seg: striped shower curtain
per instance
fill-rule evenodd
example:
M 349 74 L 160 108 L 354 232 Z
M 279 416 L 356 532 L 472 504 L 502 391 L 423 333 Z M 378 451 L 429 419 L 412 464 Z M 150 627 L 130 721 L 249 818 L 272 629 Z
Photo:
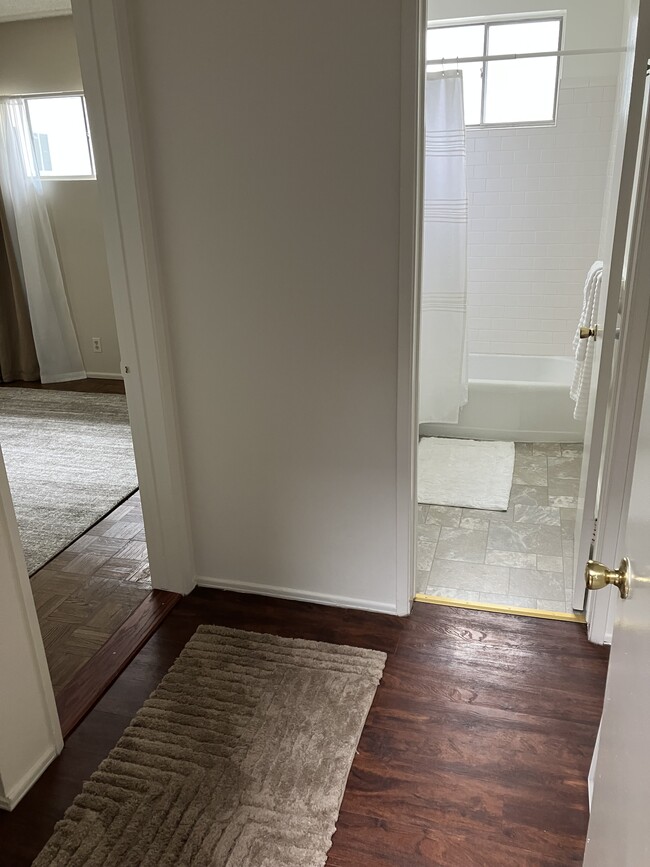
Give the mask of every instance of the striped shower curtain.
M 467 401 L 467 208 L 465 136 L 462 71 L 427 73 L 425 96 L 425 137 L 423 243 L 419 391 L 419 422 L 457 423 L 460 409 Z

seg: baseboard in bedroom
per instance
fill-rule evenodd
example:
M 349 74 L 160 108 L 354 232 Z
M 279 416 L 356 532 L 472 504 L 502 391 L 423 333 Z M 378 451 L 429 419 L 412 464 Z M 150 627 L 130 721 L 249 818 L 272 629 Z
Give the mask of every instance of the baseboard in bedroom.
M 231 591 L 319 604 L 367 611 L 378 613 L 397 614 L 397 609 L 395 604 L 379 602 L 374 600 L 368 600 L 292 588 L 272 586 L 258 583 L 238 580 L 222 579 L 199 576 L 196 584 L 201 587 Z
M 96 372 L 86 371 L 87 378 L 97 379 L 116 380 L 123 380 L 123 374 L 119 373 L 112 373 Z

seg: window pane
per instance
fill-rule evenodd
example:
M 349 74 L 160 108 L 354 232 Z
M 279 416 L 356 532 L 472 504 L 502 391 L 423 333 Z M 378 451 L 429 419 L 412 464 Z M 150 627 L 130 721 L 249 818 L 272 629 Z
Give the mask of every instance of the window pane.
M 42 177 L 55 176 L 91 176 L 93 173 L 83 107 L 82 97 L 78 96 L 36 98 L 27 100 L 30 121 L 39 172 Z
M 552 121 L 554 117 L 554 109 L 557 63 L 557 58 L 533 58 L 502 61 L 491 61 L 486 64 L 487 69 L 485 111 L 484 121 L 489 124 L 540 121 Z
M 535 21 L 504 24 L 492 24 L 488 26 L 488 55 L 496 54 L 529 53 L 545 51 L 555 51 L 559 49 L 560 27 L 560 20 L 552 20 L 548 21 Z
M 484 122 L 489 123 L 512 123 L 538 121 L 552 121 L 554 117 L 556 78 L 559 59 L 554 57 L 487 62 L 486 67 L 486 96 Z M 552 20 L 489 25 L 488 30 L 488 54 L 512 54 L 559 50 L 560 21 Z
M 482 56 L 484 52 L 484 35 L 485 25 L 473 25 L 449 27 L 435 27 L 427 29 L 427 37 L 426 56 L 431 59 L 444 58 L 454 59 L 460 57 Z
M 482 79 L 482 63 L 463 63 L 455 64 L 454 57 L 483 56 L 485 27 L 483 24 L 452 27 L 429 28 L 427 32 L 427 57 L 433 59 L 442 57 L 451 59 L 449 64 L 442 65 L 428 64 L 426 69 L 431 72 L 446 69 L 463 70 L 463 83 L 465 122 L 468 126 L 480 123 Z

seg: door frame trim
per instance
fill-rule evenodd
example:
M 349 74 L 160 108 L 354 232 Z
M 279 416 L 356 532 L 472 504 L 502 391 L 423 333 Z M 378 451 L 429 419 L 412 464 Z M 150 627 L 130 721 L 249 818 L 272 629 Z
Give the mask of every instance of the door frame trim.
M 425 0 L 402 0 L 401 19 L 400 219 L 399 244 L 396 449 L 396 614 L 404 616 L 409 614 L 415 595 L 417 505 L 417 480 L 419 324 L 423 185 L 424 65 L 427 16 Z
M 152 217 L 153 211 L 146 164 L 126 0 L 72 0 L 73 19 L 92 136 L 119 345 L 131 425 L 153 588 L 187 595 L 196 584 L 196 577 L 169 339 Z

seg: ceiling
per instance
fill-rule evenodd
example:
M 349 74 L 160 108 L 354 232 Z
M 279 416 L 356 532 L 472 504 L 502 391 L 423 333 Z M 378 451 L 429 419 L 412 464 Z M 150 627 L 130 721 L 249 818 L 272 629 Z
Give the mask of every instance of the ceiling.
M 45 17 L 71 14 L 70 0 L 0 0 L 0 22 L 6 21 Z

